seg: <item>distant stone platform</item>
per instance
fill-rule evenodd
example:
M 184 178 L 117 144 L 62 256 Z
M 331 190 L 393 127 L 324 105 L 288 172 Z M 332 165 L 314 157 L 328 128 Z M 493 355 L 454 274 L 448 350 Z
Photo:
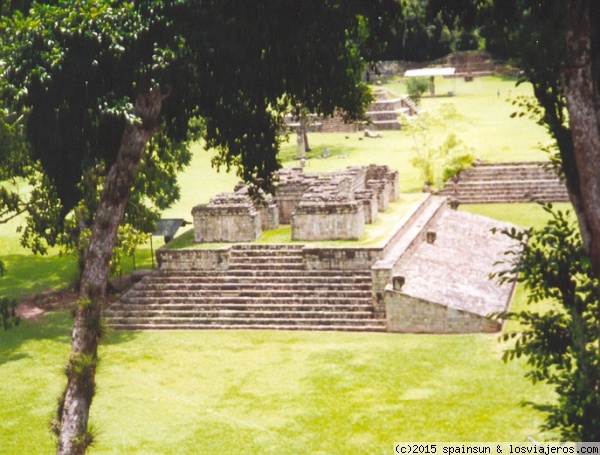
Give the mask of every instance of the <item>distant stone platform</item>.
M 551 168 L 550 162 L 515 162 L 511 163 L 476 163 L 471 167 L 460 172 L 454 182 L 448 182 L 439 194 L 453 199 L 461 204 L 484 203 L 512 203 L 535 202 L 568 202 L 569 198 L 565 183 L 561 181 Z

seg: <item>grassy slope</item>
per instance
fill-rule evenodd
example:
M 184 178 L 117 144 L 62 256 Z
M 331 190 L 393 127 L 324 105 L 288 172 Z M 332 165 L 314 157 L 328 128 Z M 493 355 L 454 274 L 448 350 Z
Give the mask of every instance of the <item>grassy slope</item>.
M 505 365 L 500 361 L 501 348 L 494 335 L 439 336 L 415 335 L 273 332 L 126 332 L 112 333 L 102 347 L 98 394 L 92 409 L 92 420 L 99 432 L 99 444 L 90 453 L 318 453 L 387 453 L 395 440 L 521 440 L 538 431 L 542 416 L 519 403 L 551 396 L 545 387 L 531 385 L 523 379 L 524 364 L 516 362 Z M 61 368 L 68 355 L 71 321 L 66 312 L 56 312 L 0 335 L 0 421 L 0 454 L 35 454 L 52 452 L 54 445 L 45 427 L 63 383 Z M 498 161 L 545 158 L 531 148 L 544 139 L 544 132 L 527 119 L 508 119 L 512 107 L 496 96 L 496 91 L 517 93 L 514 83 L 485 77 L 469 84 L 457 80 L 456 99 L 423 99 L 424 109 L 435 109 L 436 104 L 452 101 L 472 119 L 460 126 L 460 137 L 475 147 L 480 158 Z M 419 191 L 421 179 L 409 163 L 411 141 L 401 132 L 389 132 L 382 139 L 358 140 L 359 135 L 311 135 L 310 140 L 316 154 L 329 146 L 334 156 L 328 160 L 310 159 L 308 170 L 331 170 L 351 164 L 385 163 L 399 168 L 402 192 Z M 0 226 L 0 247 L 11 274 L 0 281 L 0 293 L 16 296 L 65 283 L 72 274 L 72 265 L 56 256 L 36 262 L 18 245 L 13 226 Z M 164 215 L 189 218 L 192 205 L 206 201 L 216 192 L 229 190 L 237 179 L 231 175 L 211 172 L 207 153 L 196 153 L 192 167 L 181 176 L 183 200 Z M 524 224 L 538 223 L 543 219 L 528 205 L 471 206 L 470 210 Z M 294 147 L 289 145 L 282 152 L 287 165 L 293 164 Z M 524 305 L 524 294 L 519 290 L 515 305 Z M 441 91 L 453 81 L 439 81 L 437 91 Z M 485 94 L 488 104 L 477 101 Z

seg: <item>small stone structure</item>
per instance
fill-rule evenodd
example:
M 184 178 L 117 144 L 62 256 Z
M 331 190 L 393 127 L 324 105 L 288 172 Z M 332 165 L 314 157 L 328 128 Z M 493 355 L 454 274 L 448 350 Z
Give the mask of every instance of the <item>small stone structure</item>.
M 250 197 L 246 195 L 235 193 L 220 193 L 207 204 L 196 205 L 192 211 L 194 222 L 194 236 L 196 242 L 236 242 L 253 241 L 259 238 L 262 232 L 262 222 L 261 217 Z
M 292 240 L 316 240 L 359 239 L 364 233 L 365 225 L 374 222 L 377 217 L 377 212 L 386 210 L 390 201 L 395 201 L 399 197 L 398 172 L 386 166 L 371 165 L 366 166 L 353 166 L 331 173 L 305 173 L 302 168 L 282 169 L 278 175 L 279 182 L 276 188 L 275 197 L 263 194 L 261 200 L 253 201 L 248 195 L 248 187 L 242 184 L 237 185 L 233 193 L 223 193 L 212 199 L 209 204 L 196 206 L 193 210 L 195 237 L 196 242 L 228 242 L 251 241 L 260 237 L 262 230 L 273 229 L 282 224 L 292 224 Z
M 272 195 L 264 193 L 262 190 L 259 190 L 259 197 L 254 201 L 253 201 L 255 209 L 259 212 L 261 223 L 261 229 L 264 230 L 274 229 L 278 227 L 280 223 L 279 220 L 279 211 Z M 248 197 L 248 185 L 239 182 L 234 189 L 235 193 L 240 196 Z
M 366 111 L 366 121 L 348 123 L 343 117 L 343 113 L 337 110 L 332 117 L 322 117 L 314 114 L 308 115 L 307 129 L 311 132 L 334 132 L 355 133 L 362 131 L 366 127 L 374 131 L 373 137 L 379 137 L 379 131 L 386 130 L 397 130 L 401 129 L 402 116 L 409 116 L 418 115 L 419 107 L 406 95 L 401 96 L 391 92 L 384 88 L 380 87 L 374 90 L 375 99 L 368 107 Z M 284 119 L 287 127 L 293 130 L 299 127 L 300 123 L 295 115 L 289 113 Z
M 280 182 L 276 191 L 276 199 L 279 207 L 281 223 L 289 222 L 292 226 L 292 239 L 300 240 L 356 239 L 363 235 L 366 223 L 371 223 L 377 218 L 377 212 L 387 209 L 389 202 L 397 199 L 399 195 L 398 173 L 387 166 L 371 165 L 367 167 L 353 166 L 337 172 L 323 174 L 305 173 L 300 169 L 296 168 L 285 170 L 279 173 Z
M 365 232 L 365 218 L 363 204 L 359 201 L 352 199 L 346 194 L 330 194 L 314 195 L 304 197 L 296 207 L 291 220 L 293 240 L 359 239 Z

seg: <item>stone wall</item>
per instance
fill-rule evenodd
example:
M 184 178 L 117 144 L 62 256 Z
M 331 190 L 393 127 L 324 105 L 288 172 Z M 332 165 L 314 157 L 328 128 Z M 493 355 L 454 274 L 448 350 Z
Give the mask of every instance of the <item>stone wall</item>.
M 398 199 L 400 191 L 399 190 L 399 171 L 391 169 L 386 165 L 379 165 L 371 164 L 366 169 L 365 181 L 367 182 L 371 180 L 387 181 L 389 185 L 388 192 L 389 190 L 388 198 L 390 201 L 394 201 Z
M 264 194 L 262 201 L 255 203 L 248 195 L 248 187 L 239 183 L 232 193 L 220 193 L 207 204 L 199 205 L 193 208 L 195 240 L 199 242 L 238 242 L 253 241 L 259 238 L 263 230 L 277 228 L 279 223 L 292 224 L 292 240 L 318 240 L 359 239 L 364 233 L 365 223 L 371 223 L 377 218 L 377 212 L 385 210 L 390 200 L 398 198 L 398 173 L 385 166 L 370 165 L 369 167 L 352 166 L 340 171 L 329 173 L 305 173 L 302 168 L 283 169 L 278 173 L 279 183 L 276 188 L 276 198 Z
M 256 207 L 260 217 L 262 230 L 268 230 L 277 228 L 279 225 L 279 211 L 276 204 L 267 202 L 264 204 L 259 203 Z
M 365 232 L 365 218 L 363 205 L 347 196 L 330 194 L 320 196 L 304 197 L 298 205 L 291 218 L 292 232 L 292 239 L 313 241 L 317 240 L 356 239 L 360 238 Z
M 384 300 L 388 331 L 393 332 L 424 333 L 463 333 L 498 332 L 503 328 L 501 322 L 482 316 L 403 294 L 402 292 L 394 290 L 392 285 L 388 285 L 385 290 Z
M 373 192 L 377 200 L 378 210 L 381 211 L 385 211 L 388 207 L 390 199 L 391 186 L 388 181 L 384 180 L 377 180 L 371 179 L 366 181 L 367 188 Z
M 279 225 L 279 211 L 276 203 L 272 195 L 264 192 L 263 190 L 259 189 L 259 197 L 255 200 L 253 202 L 255 208 L 259 214 L 261 222 L 261 229 L 263 230 L 276 229 Z M 249 197 L 249 186 L 242 182 L 240 182 L 235 186 L 234 191 L 236 195 Z
M 279 183 L 276 189 L 276 198 L 279 211 L 279 221 L 284 224 L 292 224 L 292 239 L 297 240 L 356 239 L 363 235 L 364 227 L 359 224 L 374 222 L 377 217 L 377 212 L 386 210 L 390 201 L 396 200 L 399 196 L 398 173 L 387 166 L 371 165 L 367 167 L 361 166 L 352 166 L 340 171 L 322 174 L 306 173 L 300 168 L 284 169 L 279 172 Z M 362 204 L 362 215 L 359 208 Z
M 371 224 L 377 219 L 378 213 L 378 208 L 379 208 L 377 195 L 371 190 L 364 189 L 366 190 L 358 190 L 354 192 L 355 199 L 363 204 L 365 216 L 365 224 Z
M 192 211 L 194 222 L 194 236 L 196 242 L 236 242 L 253 241 L 259 238 L 262 232 L 261 226 L 262 222 L 259 214 L 249 196 L 235 193 L 221 193 L 211 200 L 209 204 L 203 204 L 195 206 Z
M 199 249 L 177 249 L 159 248 L 156 252 L 156 256 L 158 268 L 162 270 L 199 270 L 222 269 L 227 269 L 229 265 L 229 254 L 230 246 L 224 248 L 207 250 Z
M 377 261 L 372 267 L 373 293 L 374 302 L 379 305 L 383 305 L 383 296 L 385 287 L 392 282 L 393 275 L 404 261 L 408 260 L 416 248 L 425 240 L 430 227 L 443 213 L 446 208 L 446 198 L 428 196 L 410 211 L 395 227 L 393 235 L 385 246 L 381 260 Z
M 303 251 L 304 260 L 308 270 L 368 270 L 381 256 L 382 252 L 382 248 L 338 247 L 316 247 L 304 246 Z

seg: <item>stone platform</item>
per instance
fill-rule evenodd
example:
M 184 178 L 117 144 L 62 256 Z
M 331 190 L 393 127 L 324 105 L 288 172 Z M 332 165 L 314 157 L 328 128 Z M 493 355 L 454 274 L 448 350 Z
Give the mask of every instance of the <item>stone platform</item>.
M 550 162 L 516 162 L 512 163 L 476 163 L 471 167 L 460 172 L 456 182 L 449 182 L 438 194 L 454 199 L 461 204 L 486 203 L 558 202 L 569 202 L 569 197 L 565 183 L 559 179 L 555 172 L 551 169 Z
M 511 246 L 504 235 L 490 235 L 490 228 L 507 226 L 497 221 L 449 209 L 445 198 L 430 196 L 423 199 L 398 222 L 386 240 L 373 247 L 316 247 L 309 244 L 265 244 L 243 243 L 215 249 L 161 249 L 157 251 L 158 271 L 139 282 L 107 311 L 108 324 L 116 329 L 227 329 L 346 330 L 443 333 L 489 332 L 500 330 L 500 323 L 486 318 L 486 314 L 507 309 L 514 289 L 509 285 L 499 286 L 487 279 L 496 261 L 504 259 L 503 252 Z
M 263 229 L 274 229 L 280 224 L 292 224 L 292 240 L 310 241 L 321 240 L 356 240 L 364 233 L 365 225 L 375 221 L 378 211 L 385 211 L 389 203 L 397 199 L 399 194 L 398 172 L 386 166 L 372 164 L 368 166 L 353 166 L 339 171 L 326 173 L 307 173 L 301 168 L 283 169 L 278 172 L 274 196 L 262 194 L 262 200 L 250 199 L 247 186 L 240 184 L 230 193 L 222 193 L 213 198 L 209 203 L 196 206 L 193 210 L 195 241 L 200 243 L 253 241 L 260 238 Z
M 412 252 L 403 256 L 395 268 L 392 284 L 386 286 L 385 299 L 388 330 L 406 332 L 444 333 L 453 332 L 494 332 L 501 329 L 501 324 L 496 320 L 487 319 L 487 315 L 508 310 L 514 286 L 509 284 L 500 285 L 489 279 L 489 274 L 500 269 L 505 269 L 507 265 L 496 265 L 506 251 L 514 247 L 513 241 L 500 233 L 492 234 L 492 228 L 504 228 L 510 225 L 465 212 L 446 210 L 428 228 L 429 239 L 420 243 Z

